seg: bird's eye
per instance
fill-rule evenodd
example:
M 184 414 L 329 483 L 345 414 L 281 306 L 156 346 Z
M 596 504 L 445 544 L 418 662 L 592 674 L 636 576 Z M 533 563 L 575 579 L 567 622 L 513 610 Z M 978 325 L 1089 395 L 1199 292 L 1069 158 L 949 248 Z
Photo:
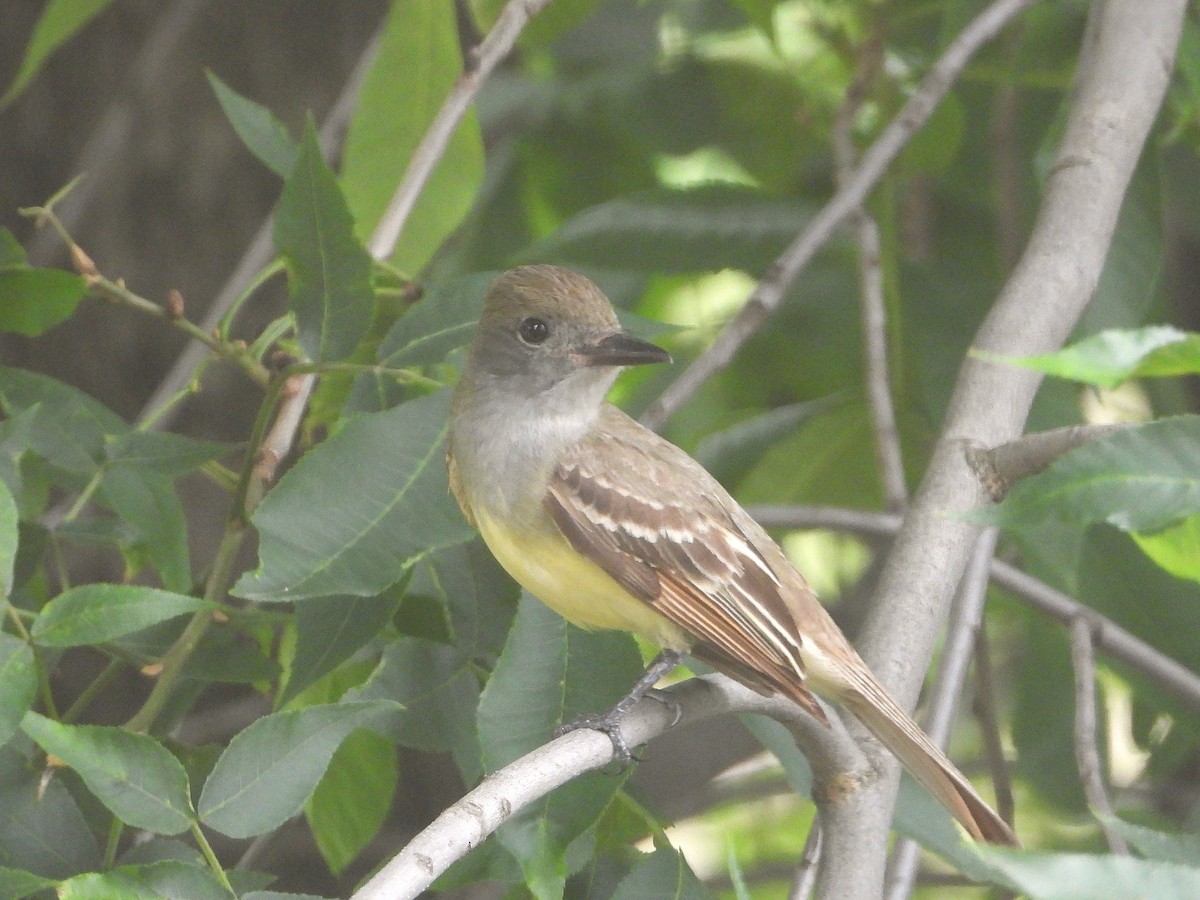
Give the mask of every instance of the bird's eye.
M 550 333 L 549 325 L 544 320 L 534 317 L 528 317 L 521 322 L 518 329 L 519 337 L 526 343 L 532 345 L 540 344 L 548 338 Z

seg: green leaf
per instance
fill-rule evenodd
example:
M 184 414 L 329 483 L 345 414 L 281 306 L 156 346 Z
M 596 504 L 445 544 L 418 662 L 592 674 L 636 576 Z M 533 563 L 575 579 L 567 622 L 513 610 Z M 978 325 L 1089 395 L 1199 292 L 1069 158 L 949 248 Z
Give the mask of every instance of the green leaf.
M 983 858 L 1006 876 L 1020 893 L 1034 900 L 1091 900 L 1102 897 L 1106 900 L 1186 900 L 1200 895 L 1200 868 L 1131 858 L 1125 856 L 1039 853 L 1030 851 L 1015 853 L 981 845 L 977 850 Z
M 235 131 L 252 154 L 280 177 L 286 179 L 294 169 L 298 153 L 297 146 L 285 128 L 267 108 L 244 97 L 229 87 L 211 71 L 206 71 L 207 78 L 225 114 Z
M 276 701 L 276 708 L 281 707 L 307 687 L 350 657 L 373 638 L 386 626 L 401 602 L 400 591 L 390 591 L 374 597 L 340 596 L 308 599 L 296 607 L 297 642 L 293 661 L 287 682 Z
M 1192 832 L 1175 834 L 1156 830 L 1131 823 L 1117 817 L 1105 815 L 1103 819 L 1105 824 L 1131 844 L 1141 856 L 1147 859 L 1190 866 L 1195 868 L 1200 860 L 1200 833 Z
M 25 714 L 31 706 L 37 687 L 37 671 L 32 646 L 6 632 L 0 632 L 0 746 L 4 745 L 18 729 Z
M 620 881 L 612 895 L 612 900 L 706 900 L 710 895 L 691 869 L 682 855 L 672 847 L 665 845 L 656 848 L 654 852 L 645 855 L 629 874 Z
M 23 248 L 10 229 L 6 228 L 0 228 L 0 268 L 22 266 L 27 263 L 27 256 Z
M 132 430 L 108 445 L 107 452 L 110 462 L 145 468 L 162 475 L 177 476 L 189 473 L 203 464 L 235 450 L 237 445 L 198 440 L 182 435 L 166 432 L 151 432 Z
M 371 285 L 371 259 L 355 236 L 353 220 L 334 175 L 323 158 L 312 121 L 307 123 L 294 169 L 284 185 L 275 218 L 274 242 L 288 270 L 291 305 L 297 324 L 298 340 L 310 360 L 317 362 L 342 360 L 351 354 L 368 331 L 374 315 L 374 296 Z
M 0 748 L 0 864 L 19 865 L 22 869 L 47 878 L 59 879 L 99 867 L 101 858 L 92 831 L 60 778 L 42 782 L 42 769 L 32 765 L 24 755 L 13 749 L 14 742 Z
M 245 838 L 268 832 L 299 812 L 325 772 L 336 749 L 350 732 L 383 714 L 399 708 L 389 700 L 329 705 L 276 713 L 257 720 L 231 740 L 214 767 L 201 793 L 198 808 L 204 824 L 232 838 Z
M 11 103 L 23 90 L 51 53 L 83 27 L 109 4 L 112 0 L 51 0 L 45 6 L 26 47 L 25 55 L 12 82 L 0 100 L 0 110 Z
M 396 749 L 390 741 L 370 731 L 359 730 L 350 734 L 335 753 L 326 772 L 305 807 L 306 817 L 319 850 L 332 871 L 338 875 L 354 860 L 375 836 L 390 810 L 398 779 Z
M 1151 534 L 1133 533 L 1132 537 L 1144 553 L 1163 569 L 1178 578 L 1200 581 L 1200 515 L 1195 515 Z
M 6 485 L 0 480 L 0 597 L 6 597 L 12 591 L 14 567 L 19 541 L 19 513 L 15 499 Z
M 105 442 L 111 437 L 125 434 L 130 428 L 121 418 L 84 393 L 46 376 L 18 369 L 0 368 L 0 404 L 9 415 L 33 409 L 32 420 L 28 423 L 30 449 L 54 465 L 68 472 L 90 476 L 104 457 Z
M 175 860 L 163 860 L 145 865 L 123 866 L 100 873 L 86 873 L 64 881 L 57 889 L 58 900 L 185 900 L 231 900 L 231 895 L 220 883 L 210 869 Z
M 587 632 L 572 626 L 526 592 L 522 597 L 509 638 L 481 697 L 478 715 L 479 738 L 486 770 L 494 771 L 548 741 L 556 727 L 583 714 L 607 711 L 632 685 L 642 670 L 641 658 L 628 635 L 612 632 Z M 560 894 L 567 872 L 564 856 L 569 845 L 595 825 L 628 773 L 617 776 L 594 772 L 570 782 L 518 813 L 498 830 L 497 839 L 519 860 L 528 885 L 537 897 Z
M 322 896 L 308 894 L 300 894 L 271 891 L 252 891 L 241 896 L 241 900 L 329 900 Z
M 439 392 L 389 410 L 351 420 L 340 431 L 305 455 L 264 499 L 253 518 L 260 535 L 260 567 L 242 578 L 233 589 L 236 595 L 259 601 L 288 601 L 336 594 L 377 595 L 401 578 L 407 567 L 432 551 L 467 540 L 474 534 L 455 507 L 449 493 L 443 446 L 448 424 L 449 392 Z
M 0 900 L 21 900 L 43 889 L 54 887 L 55 881 L 20 870 L 0 866 Z
M 408 0 L 392 4 L 380 41 L 375 61 L 360 91 L 357 108 L 346 137 L 343 164 L 343 183 L 349 206 L 363 235 L 370 232 L 383 214 L 417 146 L 462 72 L 462 54 L 454 7 L 440 0 Z M 456 130 L 412 212 L 390 260 L 404 272 L 418 273 L 469 211 L 484 177 L 484 156 L 481 136 L 474 112 L 469 110 Z
M 390 719 L 387 733 L 402 745 L 430 752 L 454 751 L 460 763 L 476 761 L 474 711 L 478 705 L 479 685 L 470 661 L 459 649 L 420 638 L 405 637 L 396 640 L 387 646 L 377 667 L 362 687 L 347 692 L 345 700 L 391 699 L 403 705 L 403 709 Z
M 70 316 L 86 292 L 86 283 L 82 277 L 62 270 L 21 267 L 0 268 L 0 331 L 32 336 L 41 335 Z
M 192 585 L 186 517 L 171 477 L 159 474 L 150 468 L 130 465 L 113 465 L 108 467 L 100 484 L 99 496 L 123 523 L 130 525 L 135 533 L 135 545 L 144 550 L 147 558 L 157 571 L 166 587 L 177 592 L 186 592 Z
M 177 834 L 188 829 L 193 820 L 187 775 L 181 763 L 164 747 L 151 737 L 114 727 L 75 725 L 65 725 L 30 711 L 22 722 L 22 729 L 47 752 L 62 760 L 79 774 L 91 792 L 122 821 L 134 827 L 169 835 Z
M 795 237 L 808 221 L 812 211 L 795 201 L 775 200 L 747 188 L 712 185 L 680 190 L 658 190 L 612 200 L 584 210 L 526 253 L 526 258 L 589 265 L 611 265 L 618 259 L 623 268 L 660 273 L 706 272 L 730 267 L 758 273 L 766 268 Z
M 1092 441 L 1063 455 L 1042 473 L 1021 480 L 998 507 L 971 512 L 970 520 L 1017 529 L 1053 518 L 1081 527 L 1103 521 L 1123 530 L 1146 532 L 1163 528 L 1200 512 L 1200 416 L 1180 416 L 1126 429 Z
M 64 647 L 103 643 L 170 619 L 212 608 L 213 604 L 198 598 L 152 588 L 139 586 L 98 583 L 72 588 L 55 597 L 44 607 L 30 630 L 36 643 L 45 646 Z
M 1070 380 L 1112 389 L 1132 377 L 1184 375 L 1200 372 L 1200 334 L 1184 332 L 1170 326 L 1148 326 L 1136 329 L 1103 331 L 1051 354 L 1026 357 L 986 357 Z
M 459 277 L 438 283 L 393 326 L 380 344 L 378 358 L 379 364 L 394 368 L 438 363 L 452 350 L 467 344 L 472 338 L 482 310 L 483 296 L 495 273 L 483 273 Z

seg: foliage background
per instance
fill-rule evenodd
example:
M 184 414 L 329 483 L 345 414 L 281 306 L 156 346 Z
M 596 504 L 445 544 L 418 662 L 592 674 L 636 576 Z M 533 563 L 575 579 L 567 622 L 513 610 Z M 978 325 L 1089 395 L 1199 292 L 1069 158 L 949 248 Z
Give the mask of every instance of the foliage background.
M 763 271 L 836 187 L 832 129 L 850 82 L 865 78 L 852 136 L 863 147 L 893 115 L 924 70 L 981 4 L 559 0 L 534 22 L 478 100 L 478 124 L 465 127 L 392 262 L 420 280 L 426 297 L 383 337 L 410 297 L 377 271 L 378 320 L 349 359 L 366 362 L 437 326 L 466 323 L 481 282 L 468 276 L 525 261 L 555 261 L 591 274 L 623 308 L 674 327 L 657 337 L 684 362 L 702 351 Z M 281 179 L 244 149 L 204 72 L 272 111 L 298 141 L 309 111 L 321 122 L 388 11 L 387 3 L 161 4 L 116 0 L 65 43 L 0 115 L 0 219 L 40 266 L 67 266 L 60 241 L 16 211 L 43 202 L 83 169 L 90 140 L 124 121 L 127 130 L 62 208 L 93 191 L 70 234 L 105 274 L 156 301 L 178 287 L 196 319 L 280 199 Z M 272 887 L 340 897 L 481 772 L 540 742 L 539 733 L 488 731 L 513 709 L 501 691 L 505 676 L 524 689 L 532 676 L 503 668 L 508 627 L 545 638 L 559 626 L 525 604 L 447 518 L 443 552 L 366 588 L 327 584 L 306 601 L 233 618 L 232 635 L 153 729 L 182 760 L 197 790 L 222 745 L 282 702 L 349 710 L 345 732 L 370 710 L 331 701 L 399 699 L 410 707 L 383 732 L 354 731 L 307 816 L 267 827 L 246 867 L 280 876 Z M 1061 124 L 1087 11 L 1083 4 L 1040 4 L 982 53 L 871 197 L 881 230 L 893 391 L 910 485 L 921 475 L 960 360 L 1024 242 Z M 820 253 L 762 332 L 668 424 L 667 436 L 699 455 L 745 503 L 821 503 L 871 510 L 883 505 L 864 393 L 856 251 L 848 235 Z M 569 871 L 573 892 L 603 893 L 644 871 L 626 843 L 674 820 L 691 864 L 715 891 L 745 877 L 757 897 L 782 893 L 812 812 L 771 768 L 713 780 L 736 762 L 758 758 L 756 740 L 735 721 L 722 720 L 657 741 L 615 801 L 616 779 L 595 779 L 578 790 L 606 812 L 579 842 L 534 849 L 514 833 L 456 878 L 487 877 L 553 893 Z M 175 455 L 165 473 L 180 501 L 149 514 L 120 504 L 134 489 L 115 480 L 72 532 L 30 529 L 56 503 L 71 503 L 85 483 L 44 452 L 8 444 L 23 480 L 7 478 L 25 522 L 13 606 L 37 611 L 69 581 L 159 584 L 186 595 L 218 553 L 229 495 L 194 468 L 210 455 L 240 465 L 228 447 Z M 1189 17 L 1172 92 L 1127 198 L 1103 283 L 1077 334 L 1163 322 L 1196 328 L 1198 30 Z M 1085 810 L 1072 747 L 1071 663 L 1065 632 L 999 592 L 989 606 L 994 681 L 1025 842 L 1040 849 L 1097 850 L 1103 845 Z M 459 70 L 459 49 L 488 28 L 498 6 L 399 0 L 340 157 L 341 184 L 360 239 L 368 235 L 416 141 Z M 1165 574 L 1119 529 L 1058 521 L 1014 533 L 1004 548 L 1032 572 L 1093 606 L 1195 671 L 1200 667 L 1195 581 Z M 1101 671 L 1110 773 L 1121 813 L 1170 833 L 1196 830 L 1196 717 L 1148 682 L 1107 665 Z M 51 375 L 97 399 L 126 421 L 135 420 L 185 340 L 162 323 L 89 299 L 67 321 L 35 337 L 2 336 L 5 365 Z M 393 378 L 326 377 L 305 428 L 310 443 L 330 433 L 336 467 L 292 470 L 294 508 L 278 514 L 283 529 L 322 521 L 347 487 L 328 472 L 377 471 L 362 449 L 372 426 L 350 416 L 425 393 Z M 79 721 L 117 726 L 138 712 L 149 688 L 137 666 L 165 650 L 185 620 L 173 619 L 151 632 L 38 655 L 62 710 L 103 671 L 111 674 Z M 873 542 L 824 533 L 782 535 L 853 636 L 882 548 Z M 1049 379 L 1034 410 L 1030 430 L 1093 419 L 1131 401 L 1135 416 L 1187 413 L 1196 406 L 1192 381 L 1161 378 L 1101 396 Z M 245 442 L 263 393 L 230 365 L 212 364 L 172 430 L 208 441 Z M 68 865 L 44 869 L 0 827 L 0 865 L 56 879 L 96 867 L 111 820 L 83 771 L 58 775 L 82 850 Z M 2 10 L 0 83 L 10 83 L 45 3 Z M 276 276 L 246 303 L 230 334 L 251 342 L 288 307 L 287 285 Z M 40 775 L 34 743 L 19 734 L 4 750 L 5 790 L 24 790 Z M 672 379 L 666 371 L 631 373 L 618 390 L 624 406 L 641 409 Z M 455 339 L 433 353 L 392 359 L 438 381 L 454 379 Z M 231 867 L 255 833 L 212 820 L 214 850 Z M 333 675 L 312 660 L 338 656 L 330 622 L 343 615 L 359 629 Z M 352 833 L 365 808 L 391 797 L 381 833 Z M 979 759 L 977 731 L 966 722 L 952 744 L 956 759 Z M 14 380 L 2 384 L 9 424 L 48 394 L 21 402 Z M 423 507 L 399 529 L 424 552 L 430 513 Z M 612 653 L 636 669 L 632 644 L 617 639 L 566 654 Z M 108 809 L 134 827 L 172 835 L 173 824 Z M 296 275 L 303 246 L 275 234 Z M 300 670 L 316 679 L 305 696 L 287 686 Z M 185 529 L 188 547 L 153 538 Z M 29 737 L 73 764 L 30 725 Z M 254 567 L 253 547 L 245 547 L 236 569 Z M 113 849 L 133 853 L 128 828 Z M 621 676 L 598 690 L 620 693 Z

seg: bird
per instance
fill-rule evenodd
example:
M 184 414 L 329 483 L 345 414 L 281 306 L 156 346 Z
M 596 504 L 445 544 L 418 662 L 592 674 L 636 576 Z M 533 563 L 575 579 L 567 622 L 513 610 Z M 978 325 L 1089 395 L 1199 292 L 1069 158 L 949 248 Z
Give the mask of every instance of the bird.
M 1019 846 L 1015 833 L 879 682 L 777 543 L 697 461 L 605 400 L 622 366 L 670 362 L 668 352 L 623 330 L 604 292 L 585 276 L 554 265 L 525 265 L 498 274 L 486 291 L 481 317 L 452 399 L 447 447 L 448 480 L 456 501 L 498 561 L 521 586 L 576 626 L 632 632 L 663 649 L 640 680 L 609 714 L 587 718 L 583 724 L 608 732 L 618 755 L 629 756 L 618 728 L 622 714 L 688 654 L 763 694 L 786 696 L 822 724 L 830 724 L 816 694 L 839 704 L 856 717 L 951 814 L 974 840 Z

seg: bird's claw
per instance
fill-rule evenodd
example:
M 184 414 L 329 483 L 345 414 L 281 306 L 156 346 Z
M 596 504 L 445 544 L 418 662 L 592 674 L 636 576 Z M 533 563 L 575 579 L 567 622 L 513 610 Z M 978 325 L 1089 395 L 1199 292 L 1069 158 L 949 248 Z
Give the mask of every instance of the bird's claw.
M 630 709 L 620 704 L 604 714 L 583 715 L 558 727 L 553 735 L 557 738 L 580 729 L 586 729 L 598 731 L 609 737 L 613 747 L 614 759 L 618 764 L 621 771 L 635 761 L 641 761 L 641 757 L 630 748 L 621 731 L 620 725 Z M 667 727 L 674 727 L 682 718 L 682 707 L 670 693 L 653 688 L 645 692 L 644 696 L 663 704 L 672 714 L 672 720 Z

